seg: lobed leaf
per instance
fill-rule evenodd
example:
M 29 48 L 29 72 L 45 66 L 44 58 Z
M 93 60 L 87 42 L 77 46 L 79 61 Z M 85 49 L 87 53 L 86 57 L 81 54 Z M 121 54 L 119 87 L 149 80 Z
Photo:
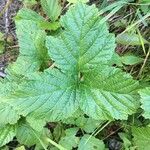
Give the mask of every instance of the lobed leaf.
M 41 31 L 34 22 L 28 20 L 18 21 L 17 26 L 17 32 L 19 40 L 20 50 L 20 55 L 12 70 L 17 73 L 23 75 L 25 79 L 19 84 L 18 88 L 6 95 L 5 94 L 1 96 L 1 109 L 0 117 L 4 119 L 1 121 L 5 124 L 10 123 L 16 123 L 20 116 L 31 117 L 30 123 L 37 119 L 40 124 L 37 129 L 47 121 L 56 121 L 65 119 L 72 116 L 79 108 L 86 114 L 96 120 L 127 119 L 128 115 L 135 112 L 139 105 L 138 98 L 136 95 L 136 91 L 138 87 L 138 83 L 135 81 L 127 74 L 118 69 L 113 68 L 106 65 L 110 60 L 114 53 L 115 43 L 114 35 L 110 34 L 105 23 L 101 23 L 101 19 L 98 15 L 98 11 L 93 4 L 93 6 L 88 6 L 79 2 L 78 4 L 72 6 L 68 12 L 61 19 L 61 23 L 64 28 L 63 33 L 58 37 L 47 37 L 46 45 L 47 45 L 49 53 L 57 65 L 56 68 L 50 69 L 50 68 L 43 72 L 37 72 L 47 60 L 47 50 L 45 47 L 45 32 Z M 6 115 L 9 117 L 4 121 Z M 11 113 L 7 112 L 11 109 Z M 19 58 L 21 62 L 19 65 Z
M 81 71 L 82 72 L 86 71 L 91 68 L 97 67 L 99 65 L 107 63 L 111 58 L 114 52 L 115 46 L 115 40 L 114 35 L 109 33 L 107 28 L 106 23 L 101 23 L 101 18 L 100 18 L 98 13 L 98 9 L 96 9 L 94 5 L 92 6 L 88 6 L 84 4 L 79 3 L 74 6 L 72 6 L 66 14 L 62 17 L 61 18 L 61 24 L 64 28 L 65 29 L 63 33 L 57 38 L 51 36 L 47 37 L 46 43 L 48 50 L 49 54 L 53 60 L 55 60 L 56 65 L 62 69 L 64 71 L 77 72 Z
M 122 72 L 121 70 L 107 67 L 101 69 L 100 68 L 96 71 L 90 71 L 89 73 L 85 74 L 83 81 L 81 84 L 80 89 L 81 94 L 80 97 L 80 106 L 83 111 L 88 115 L 95 119 L 104 120 L 109 120 L 114 118 L 117 119 L 127 119 L 128 115 L 134 113 L 139 106 L 138 97 L 136 96 L 136 92 L 135 92 L 138 86 L 138 83 L 132 79 L 129 75 Z
M 32 73 L 31 79 L 22 84 L 19 89 L 15 91 L 15 93 L 10 95 L 3 98 L 3 102 L 4 101 L 14 107 L 12 108 L 18 111 L 17 112 L 21 115 L 25 116 L 29 114 L 29 113 L 33 113 L 32 115 L 37 118 L 47 118 L 48 120 L 52 120 L 66 118 L 70 116 L 74 113 L 78 107 L 78 100 L 79 98 L 78 91 L 76 88 L 76 84 L 75 84 L 73 79 L 71 76 L 67 76 L 59 71 L 60 70 L 52 69 L 54 70 L 50 69 L 43 73 L 35 74 L 35 77 Z M 6 106 L 3 108 L 5 109 L 8 107 Z
M 45 39 L 46 35 L 44 31 L 40 30 L 36 23 L 32 21 L 28 20 L 22 20 L 20 21 L 16 21 L 17 33 L 18 40 L 20 49 L 20 53 L 18 58 L 16 62 L 10 67 L 12 71 L 18 74 L 24 75 L 28 73 L 32 73 L 33 72 L 38 71 L 42 68 L 46 66 L 47 60 L 48 62 L 49 57 L 47 54 L 47 50 L 45 46 Z

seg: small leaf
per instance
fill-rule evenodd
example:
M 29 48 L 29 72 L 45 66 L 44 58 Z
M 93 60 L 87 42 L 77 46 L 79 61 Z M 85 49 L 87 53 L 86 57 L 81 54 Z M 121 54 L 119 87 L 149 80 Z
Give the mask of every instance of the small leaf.
M 132 144 L 130 140 L 128 139 L 128 135 L 125 133 L 118 133 L 120 137 L 123 141 L 125 150 L 127 150 L 131 147 L 129 146 L 132 146 Z
M 39 146 L 37 147 L 41 147 L 41 140 L 46 146 L 48 143 L 47 141 L 46 143 L 46 138 L 48 137 L 43 127 L 42 130 L 43 131 L 36 131 L 26 122 L 22 120 L 23 121 L 20 121 L 18 125 L 16 134 L 17 140 L 18 140 L 20 144 L 25 144 L 23 145 L 31 146 L 35 144 Z
M 76 3 L 79 2 L 86 3 L 90 0 L 66 0 L 70 3 Z
M 19 13 L 18 11 L 16 18 L 15 16 L 16 20 L 17 21 L 22 20 L 22 21 L 24 20 L 33 21 L 37 24 L 40 29 L 47 30 L 56 30 L 60 27 L 60 23 L 58 22 L 50 22 L 46 21 L 43 17 L 36 13 L 36 12 L 26 8 L 22 8 L 24 9 L 19 10 Z
M 60 0 L 41 0 L 41 4 L 43 9 L 50 19 L 53 21 L 57 20 L 61 13 L 61 9 L 62 9 L 60 4 Z
M 100 140 L 92 136 L 88 135 L 84 135 L 80 141 L 78 148 L 78 150 L 105 150 L 105 146 L 102 140 Z
M 66 130 L 65 133 L 66 133 L 65 137 L 62 137 L 59 142 L 60 146 L 61 145 L 68 150 L 73 150 L 71 149 L 76 148 L 79 142 L 79 137 L 77 137 L 75 136 L 78 130 L 78 128 L 70 128 Z
M 1 147 L 13 140 L 13 139 L 16 134 L 16 125 L 6 125 L 2 127 L 0 127 L 0 147 Z
M 28 7 L 32 7 L 33 5 L 37 4 L 37 1 L 35 0 L 23 0 L 24 5 Z
M 133 138 L 135 145 L 136 147 L 137 145 L 137 150 L 149 150 L 150 148 L 149 141 L 150 143 L 150 128 L 148 127 L 140 127 L 142 128 L 138 127 L 133 127 L 132 130 L 132 134 L 134 138 Z
M 0 42 L 3 41 L 4 41 L 4 35 L 1 31 L 0 33 Z
M 147 88 L 140 90 L 139 93 L 140 93 L 142 106 L 141 106 L 144 111 L 144 112 L 143 116 L 148 119 L 150 119 L 150 87 L 147 87 Z
M 33 130 L 29 125 L 24 123 L 20 123 L 17 128 L 17 133 L 16 134 L 17 140 L 21 143 L 19 144 L 24 144 L 28 146 L 31 146 L 37 143 L 38 142 L 39 142 L 37 138 L 33 132 L 32 130 Z
M 19 146 L 21 147 L 18 147 L 14 150 L 25 150 L 25 147 L 23 146 Z
M 118 35 L 116 38 L 117 43 L 125 45 L 141 45 L 141 43 L 139 35 L 134 33 L 123 33 L 125 34 Z M 142 39 L 144 44 L 147 44 L 150 43 L 143 38 Z
M 16 21 L 25 20 L 37 22 L 41 22 L 45 21 L 45 19 L 37 13 L 34 11 L 30 9 L 24 8 L 23 8 L 18 11 L 20 12 L 18 12 L 16 17 L 15 18 Z
M 109 63 L 111 66 L 115 64 L 116 65 L 120 67 L 124 66 L 123 65 L 121 61 L 121 57 L 116 53 L 114 53 Z
M 48 22 L 44 21 L 46 22 L 41 22 L 38 24 L 41 29 L 48 30 L 54 30 L 54 31 L 58 29 L 59 27 L 60 29 L 60 23 L 58 22 L 54 22 L 50 23 L 52 22 Z
M 141 58 L 132 54 L 128 54 L 121 57 L 121 59 L 122 63 L 126 65 L 133 65 L 138 64 L 142 62 L 143 62 L 144 59 Z
M 4 51 L 4 42 L 1 42 L 0 40 L 0 53 L 1 55 Z
M 78 117 L 75 121 L 75 124 L 82 129 L 87 133 L 91 133 L 99 126 L 101 126 L 99 125 L 103 123 L 103 121 L 97 120 L 92 119 L 91 117 L 87 118 L 83 117 L 85 116 L 80 116 L 82 117 Z

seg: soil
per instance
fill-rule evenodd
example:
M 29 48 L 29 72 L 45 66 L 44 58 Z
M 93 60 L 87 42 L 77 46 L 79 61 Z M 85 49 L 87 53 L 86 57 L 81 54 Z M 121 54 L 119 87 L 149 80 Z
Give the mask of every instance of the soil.
M 18 53 L 18 48 L 14 48 L 17 43 L 17 41 L 15 31 L 15 24 L 13 20 L 13 19 L 17 12 L 22 6 L 21 2 L 17 0 L 0 0 L 0 11 L 2 14 L 0 13 L 0 32 L 4 34 L 4 50 L 3 54 L 0 55 L 0 76 L 3 77 L 5 76 L 4 72 L 4 68 L 8 65 L 8 63 L 13 61 L 17 59 L 16 58 Z M 6 10 L 6 4 L 9 3 L 11 4 L 9 6 Z M 6 11 L 4 13 L 3 10 L 4 10 Z

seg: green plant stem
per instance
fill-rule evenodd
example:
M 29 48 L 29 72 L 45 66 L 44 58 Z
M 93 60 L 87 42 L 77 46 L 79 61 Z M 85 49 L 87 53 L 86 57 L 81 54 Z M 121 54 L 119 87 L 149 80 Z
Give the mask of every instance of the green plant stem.
M 67 150 L 67 149 L 58 144 L 52 140 L 48 138 L 46 140 L 50 143 L 56 147 L 60 150 Z
M 139 37 L 142 47 L 144 53 L 146 56 L 146 52 L 143 39 L 139 29 L 137 29 L 137 34 L 138 32 Z
M 91 134 L 85 143 L 85 144 L 89 141 L 92 136 L 95 136 L 105 128 L 111 121 L 109 121 L 105 123 L 99 130 L 97 129 Z M 97 130 L 98 130 L 98 131 L 97 132 Z
M 32 127 L 30 127 L 32 131 L 36 137 L 37 138 L 44 149 L 44 150 L 48 150 L 44 143 L 42 141 L 38 136 Z
M 94 135 L 95 136 L 104 129 L 107 125 L 111 123 L 111 121 L 109 121 L 101 127 Z
M 122 33 L 119 34 L 121 35 L 125 33 L 125 32 L 131 29 L 135 26 L 141 22 L 145 19 L 149 17 L 150 15 L 150 13 L 147 14 L 142 18 L 131 25 L 126 28 Z
M 147 61 L 150 54 L 150 46 L 149 49 L 147 53 L 142 66 L 137 77 L 138 79 L 140 77 L 142 73 Z

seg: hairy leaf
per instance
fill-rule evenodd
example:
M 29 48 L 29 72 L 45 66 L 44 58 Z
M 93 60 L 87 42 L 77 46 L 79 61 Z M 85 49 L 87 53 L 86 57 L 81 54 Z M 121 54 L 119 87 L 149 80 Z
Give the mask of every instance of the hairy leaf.
M 38 26 L 33 21 L 27 20 L 16 21 L 17 31 L 17 35 L 19 43 L 20 49 L 20 54 L 16 62 L 11 67 L 11 71 L 12 69 L 15 73 L 24 75 L 28 73 L 33 73 L 31 72 L 37 71 L 44 68 L 49 58 L 47 54 L 47 50 L 45 47 L 45 37 L 46 35 L 44 31 L 40 30 Z
M 50 19 L 53 21 L 57 20 L 59 16 L 61 13 L 61 9 L 60 0 L 41 0 L 41 4 L 43 9 Z
M 94 5 L 90 6 L 80 3 L 78 3 L 70 8 L 66 15 L 61 18 L 61 23 L 64 28 L 63 33 L 58 37 L 47 37 L 47 42 L 46 42 L 49 52 L 56 64 L 56 68 L 50 69 L 50 68 L 43 72 L 37 72 L 47 60 L 47 51 L 44 46 L 45 42 L 45 33 L 39 29 L 35 23 L 28 20 L 18 21 L 17 26 L 17 34 L 19 39 L 20 51 L 20 56 L 14 66 L 14 71 L 25 76 L 27 78 L 20 83 L 17 89 L 7 95 L 3 95 L 0 97 L 2 106 L 0 116 L 3 120 L 7 113 L 7 119 L 3 123 L 14 123 L 18 120 L 20 116 L 29 117 L 33 119 L 28 119 L 30 123 L 37 119 L 40 123 L 37 129 L 47 121 L 53 121 L 62 120 L 72 116 L 79 108 L 86 114 L 96 120 L 121 119 L 127 119 L 128 115 L 134 113 L 139 105 L 138 104 L 138 98 L 135 96 L 138 83 L 131 78 L 128 74 L 124 73 L 118 69 L 107 67 L 109 66 L 103 65 L 108 63 L 114 53 L 115 43 L 114 35 L 110 34 L 105 23 L 101 23 L 101 19 L 97 10 Z M 8 109 L 13 112 L 8 113 Z M 19 65 L 19 58 L 21 62 Z
M 127 119 L 129 113 L 130 114 L 131 114 L 135 112 L 139 105 L 139 103 L 136 97 L 135 92 L 138 86 L 138 83 L 132 79 L 129 75 L 124 73 L 118 69 L 110 68 L 105 67 L 105 69 L 100 69 L 99 67 L 98 71 L 93 71 L 86 74 L 85 75 L 82 84 L 81 82 L 80 91 L 81 92 L 80 103 L 81 109 L 87 114 L 93 118 L 101 120 L 106 119 L 114 119 L 112 118 L 121 119 Z
M 36 74 L 31 76 L 31 79 L 21 85 L 20 84 L 20 89 L 16 90 L 16 92 L 10 96 L 4 97 L 4 101 L 11 105 L 14 109 L 18 111 L 19 114 L 25 116 L 30 113 L 33 113 L 33 116 L 39 118 L 46 118 L 51 120 L 55 119 L 66 118 L 70 116 L 74 113 L 78 107 L 78 103 L 79 99 L 78 91 L 76 88 L 76 84 L 73 77 L 69 76 L 67 76 L 59 71 L 55 69 L 50 69 L 42 73 Z
M 28 20 L 36 22 L 36 23 L 45 21 L 45 19 L 37 13 L 34 11 L 30 9 L 25 8 L 21 8 L 23 9 L 19 10 L 19 13 L 18 11 L 16 18 L 15 16 L 16 21 L 24 20 Z
M 100 19 L 98 12 L 98 8 L 97 10 L 93 4 L 93 6 L 89 6 L 80 3 L 73 6 L 70 9 L 66 14 L 66 15 L 61 18 L 61 25 L 64 27 L 65 31 L 61 34 L 59 38 L 56 38 L 51 36 L 47 37 L 47 39 L 46 44 L 50 55 L 53 60 L 55 60 L 56 65 L 62 69 L 64 71 L 77 72 L 82 71 L 80 72 L 86 71 L 91 68 L 93 68 L 99 65 L 107 63 L 111 58 L 114 52 L 115 44 L 115 40 L 114 35 L 110 34 L 109 33 L 107 28 L 106 23 L 101 24 L 101 17 Z

